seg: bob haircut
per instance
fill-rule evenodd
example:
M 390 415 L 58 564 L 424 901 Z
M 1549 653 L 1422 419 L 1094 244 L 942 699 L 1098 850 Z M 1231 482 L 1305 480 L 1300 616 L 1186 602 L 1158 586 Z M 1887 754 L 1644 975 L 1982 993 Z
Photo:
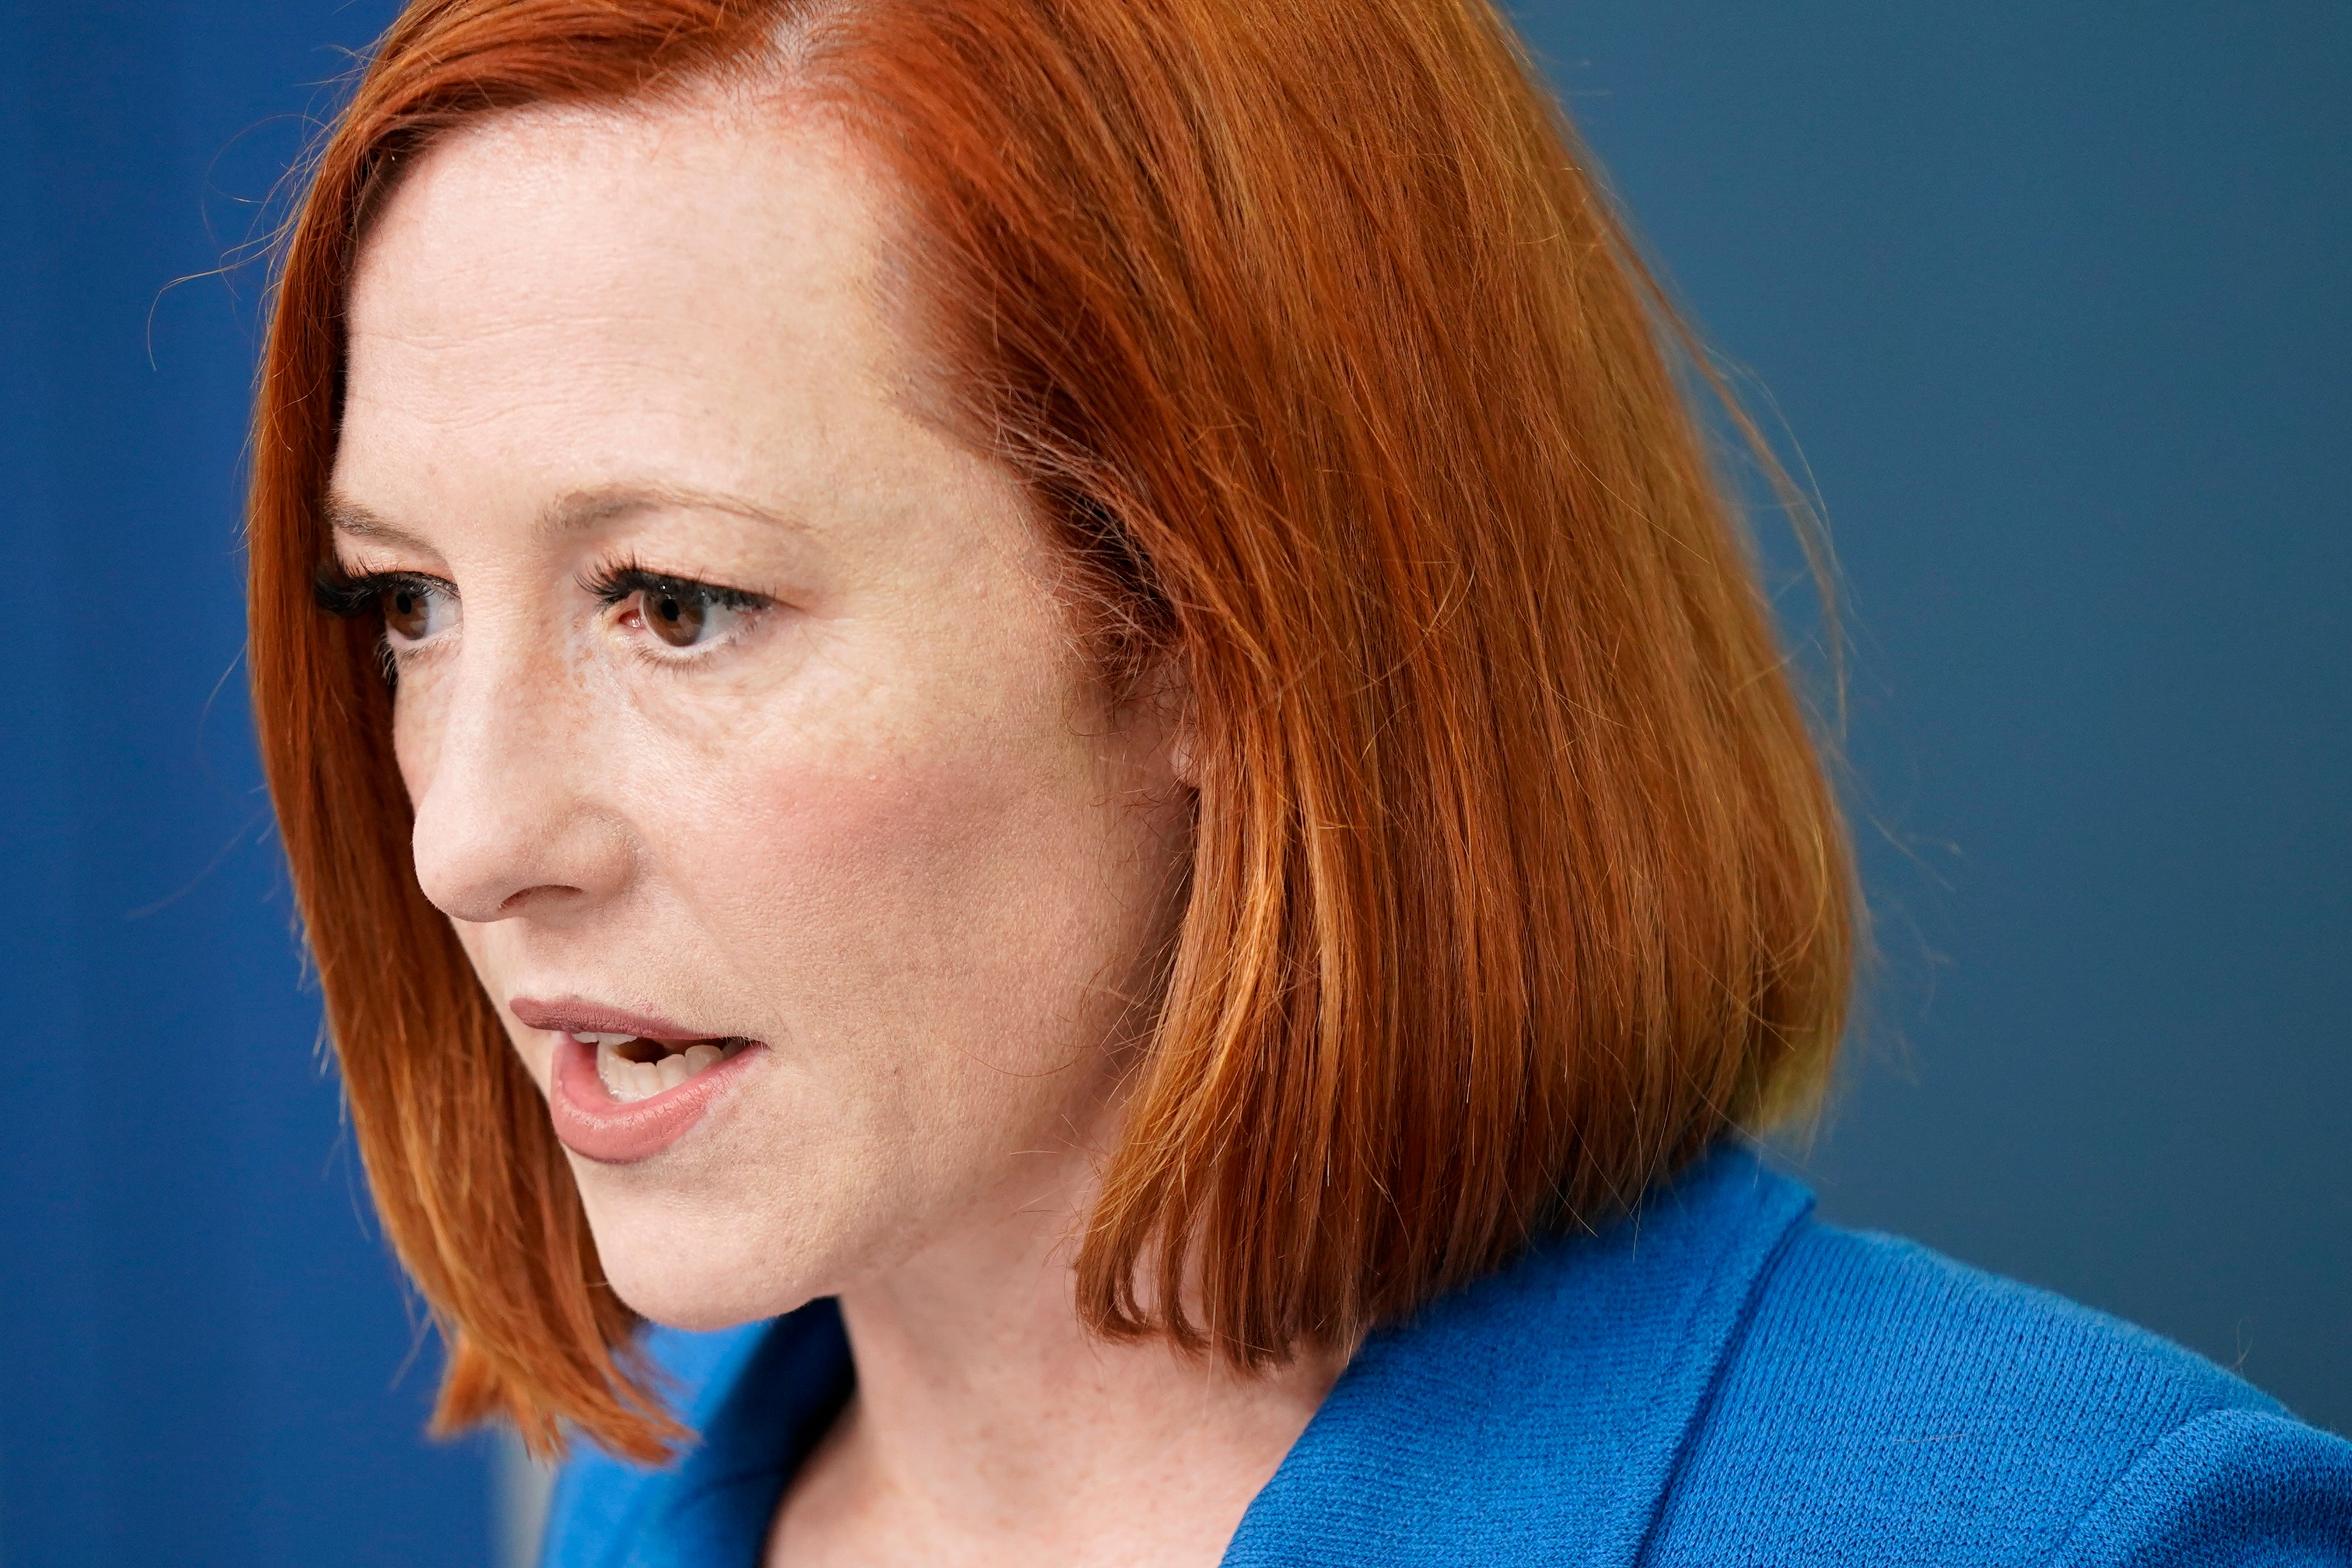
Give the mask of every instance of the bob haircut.
M 1246 1369 L 1358 1337 L 1508 1261 L 1537 1235 L 1601 1222 L 1718 1137 L 1811 1103 L 1843 1029 L 1860 915 L 1844 826 L 1780 652 L 1742 525 L 1685 393 L 1711 386 L 1777 483 L 1786 482 L 1636 258 L 1558 110 L 1491 0 L 415 0 L 383 40 L 319 155 L 287 238 L 258 391 L 250 512 L 251 666 L 261 745 L 361 1151 L 383 1223 L 450 1347 L 436 1428 L 504 1416 L 542 1454 L 574 1430 L 621 1454 L 651 1458 L 679 1436 L 599 1267 L 573 1183 L 541 1103 L 447 922 L 418 889 L 374 627 L 314 613 L 341 404 L 343 300 L 368 213 L 418 152 L 454 126 L 528 105 L 745 105 L 828 116 L 897 191 L 896 287 L 933 418 L 1020 476 L 1071 564 L 1070 612 L 1115 689 L 1171 656 L 1187 679 L 1199 768 L 1192 858 L 1152 1034 L 1133 1050 L 1130 1107 L 1076 1258 L 1077 1310 L 1106 1336 L 1160 1334 Z

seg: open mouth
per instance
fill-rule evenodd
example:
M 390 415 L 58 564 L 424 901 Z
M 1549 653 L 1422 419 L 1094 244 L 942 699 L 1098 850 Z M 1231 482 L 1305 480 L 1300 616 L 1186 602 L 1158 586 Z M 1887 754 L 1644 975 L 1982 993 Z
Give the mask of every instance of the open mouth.
M 572 1039 L 595 1048 L 594 1065 L 599 1079 L 614 1101 L 632 1103 L 684 1085 L 747 1048 L 754 1042 L 738 1037 L 693 1040 L 667 1040 L 622 1034 L 570 1030 Z

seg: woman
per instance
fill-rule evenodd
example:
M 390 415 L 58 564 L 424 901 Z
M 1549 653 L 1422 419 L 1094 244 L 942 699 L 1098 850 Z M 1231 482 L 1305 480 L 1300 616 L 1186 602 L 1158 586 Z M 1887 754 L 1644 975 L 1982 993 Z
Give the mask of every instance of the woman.
M 2211 1366 L 2120 1325 L 1895 1243 L 1828 1230 L 1739 1141 L 1815 1095 L 1843 1025 L 1856 919 L 1847 846 L 1732 516 L 1676 385 L 1675 332 L 1496 12 L 1471 0 L 425 0 L 387 35 L 321 156 L 291 235 L 260 395 L 252 521 L 253 663 L 265 752 L 376 1204 L 451 1346 L 439 1425 L 507 1419 L 542 1454 L 586 1438 L 560 1490 L 548 1559 L 568 1563 L 2044 1561 L 2352 1560 L 2352 1454 Z

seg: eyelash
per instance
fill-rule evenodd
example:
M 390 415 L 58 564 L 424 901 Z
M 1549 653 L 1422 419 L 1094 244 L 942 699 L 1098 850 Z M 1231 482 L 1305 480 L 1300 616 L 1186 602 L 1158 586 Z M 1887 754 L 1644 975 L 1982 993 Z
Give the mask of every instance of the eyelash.
M 705 596 L 714 605 L 746 613 L 766 608 L 772 602 L 763 595 L 697 580 L 650 571 L 631 558 L 602 566 L 578 581 L 579 587 L 608 606 L 617 606 L 637 593 Z
M 320 568 L 314 577 L 314 601 L 321 611 L 341 619 L 355 619 L 378 610 L 383 592 L 404 584 L 425 590 L 438 590 L 454 593 L 451 584 L 422 574 L 401 572 L 367 574 L 352 577 L 331 563 Z

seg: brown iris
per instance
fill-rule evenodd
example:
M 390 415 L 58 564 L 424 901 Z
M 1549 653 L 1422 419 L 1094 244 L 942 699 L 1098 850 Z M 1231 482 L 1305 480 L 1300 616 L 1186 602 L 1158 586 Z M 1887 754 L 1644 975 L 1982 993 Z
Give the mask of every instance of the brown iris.
M 666 586 L 643 590 L 643 619 L 666 643 L 681 647 L 692 646 L 703 637 L 709 605 L 706 596 L 680 587 Z
M 428 633 L 430 623 L 430 606 L 428 591 L 422 584 L 403 581 L 384 587 L 380 597 L 385 627 L 399 637 L 413 641 L 423 639 Z

